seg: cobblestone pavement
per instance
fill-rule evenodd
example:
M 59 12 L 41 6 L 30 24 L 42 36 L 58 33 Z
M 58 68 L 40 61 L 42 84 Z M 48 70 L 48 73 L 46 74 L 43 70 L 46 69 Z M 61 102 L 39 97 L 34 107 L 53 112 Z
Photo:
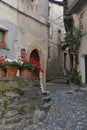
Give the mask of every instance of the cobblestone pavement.
M 47 87 L 50 92 L 51 98 L 52 98 L 51 101 L 51 107 L 49 113 L 48 111 L 48 115 L 44 122 L 38 124 L 38 126 L 33 130 L 87 130 L 87 96 L 84 96 L 83 92 L 73 92 L 70 90 L 68 85 L 66 86 L 67 85 L 56 84 L 48 83 Z

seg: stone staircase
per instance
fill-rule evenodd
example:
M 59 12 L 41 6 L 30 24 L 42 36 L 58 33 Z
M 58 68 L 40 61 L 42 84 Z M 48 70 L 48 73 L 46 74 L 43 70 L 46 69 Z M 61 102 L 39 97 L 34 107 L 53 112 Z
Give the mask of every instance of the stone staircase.
M 51 83 L 62 84 L 69 84 L 70 80 L 68 76 L 64 76 L 62 77 L 57 77 L 57 78 L 52 80 Z

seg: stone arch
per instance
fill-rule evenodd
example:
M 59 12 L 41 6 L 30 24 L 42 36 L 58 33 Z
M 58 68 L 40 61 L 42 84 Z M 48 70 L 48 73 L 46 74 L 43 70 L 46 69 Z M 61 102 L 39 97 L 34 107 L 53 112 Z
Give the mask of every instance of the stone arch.
M 30 55 L 30 58 L 34 58 L 36 61 L 40 61 L 40 57 L 38 53 L 38 51 L 39 50 L 36 49 L 32 50 L 32 51 Z
M 46 60 L 45 56 L 46 58 L 45 53 L 43 50 L 40 46 L 41 45 L 34 44 L 36 45 L 33 45 L 29 46 L 29 47 L 27 51 L 28 56 L 30 57 L 32 53 L 32 52 L 36 50 L 38 54 L 40 63 L 42 66 L 44 70 L 44 72 L 40 72 L 40 82 L 42 91 L 44 91 L 46 87 Z

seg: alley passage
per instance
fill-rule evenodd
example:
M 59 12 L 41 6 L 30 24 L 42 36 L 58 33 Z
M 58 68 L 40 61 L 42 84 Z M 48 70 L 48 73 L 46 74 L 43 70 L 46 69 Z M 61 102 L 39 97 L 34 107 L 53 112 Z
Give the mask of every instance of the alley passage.
M 43 123 L 39 123 L 38 125 L 39 126 L 34 129 L 36 130 L 87 130 L 87 95 L 83 95 L 85 94 L 82 92 L 74 92 L 70 90 L 68 85 L 62 85 L 58 84 L 48 83 L 48 90 L 50 91 L 51 99 L 52 97 L 51 105 L 52 105 L 50 110 L 46 119 Z

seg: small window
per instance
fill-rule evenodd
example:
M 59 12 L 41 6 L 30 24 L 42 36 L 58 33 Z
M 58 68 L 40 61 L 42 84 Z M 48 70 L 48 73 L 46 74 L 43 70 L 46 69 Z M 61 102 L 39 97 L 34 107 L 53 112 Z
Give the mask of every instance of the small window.
M 2 30 L 0 30 L 0 47 L 5 47 L 6 43 L 5 45 L 5 34 L 6 32 Z

